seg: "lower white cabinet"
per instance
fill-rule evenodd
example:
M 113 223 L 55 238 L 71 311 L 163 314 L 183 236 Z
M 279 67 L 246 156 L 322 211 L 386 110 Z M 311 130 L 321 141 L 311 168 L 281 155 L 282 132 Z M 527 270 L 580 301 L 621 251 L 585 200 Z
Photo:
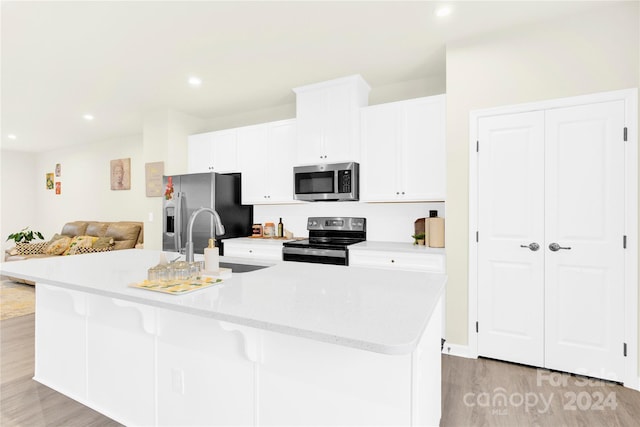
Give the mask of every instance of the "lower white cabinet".
M 188 314 L 158 309 L 157 360 L 158 425 L 167 426 L 253 425 L 253 363 L 246 357 L 243 336 L 236 331 L 223 329 L 222 322 Z
M 440 388 L 440 300 L 416 348 L 410 354 L 388 355 L 226 322 L 205 317 L 88 293 L 79 292 L 38 284 L 36 291 L 38 305 L 36 319 L 36 380 L 83 403 L 123 424 L 140 426 L 289 425 L 439 425 L 441 411 Z
M 431 248 L 419 245 L 413 245 L 409 243 L 381 242 L 366 241 L 349 247 L 349 265 L 354 266 L 404 270 L 429 272 L 438 273 L 445 273 L 445 256 L 444 249 L 438 248 Z
M 93 295 L 88 295 L 87 338 L 87 383 L 88 387 L 87 400 L 97 410 L 128 425 L 142 425 L 149 426 L 155 424 L 155 335 L 156 329 L 154 308 L 144 305 L 122 300 Z
M 368 425 L 411 425 L 411 355 L 392 356 L 369 352 L 273 333 L 262 333 L 262 362 L 258 365 L 259 379 L 257 393 L 261 397 L 257 409 L 260 425 L 321 425 L 325 426 Z
M 282 240 L 261 239 L 249 238 L 237 238 L 233 239 L 224 239 L 224 256 L 236 257 L 274 261 L 282 261 Z
M 57 390 L 77 400 L 86 399 L 86 294 L 79 292 L 42 284 L 38 284 L 36 295 L 36 332 L 35 351 L 36 355 L 35 372 L 35 379 L 48 386 L 61 385 Z

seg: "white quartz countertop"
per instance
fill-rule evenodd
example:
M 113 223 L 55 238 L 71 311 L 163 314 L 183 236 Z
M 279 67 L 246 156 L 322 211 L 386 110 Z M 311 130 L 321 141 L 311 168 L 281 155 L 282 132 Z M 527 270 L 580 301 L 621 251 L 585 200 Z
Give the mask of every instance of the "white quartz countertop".
M 292 262 L 279 262 L 267 268 L 246 273 L 235 273 L 221 284 L 183 295 L 170 295 L 127 286 L 145 280 L 148 268 L 158 263 L 161 251 L 133 249 L 118 251 L 7 262 L 0 264 L 2 274 L 61 287 L 149 305 L 248 326 L 386 354 L 407 354 L 414 350 L 443 292 L 446 281 L 446 275 L 420 272 L 398 271 Z M 255 260 L 221 257 L 221 262 L 230 262 L 267 265 Z M 168 254 L 167 258 L 172 259 L 176 254 Z

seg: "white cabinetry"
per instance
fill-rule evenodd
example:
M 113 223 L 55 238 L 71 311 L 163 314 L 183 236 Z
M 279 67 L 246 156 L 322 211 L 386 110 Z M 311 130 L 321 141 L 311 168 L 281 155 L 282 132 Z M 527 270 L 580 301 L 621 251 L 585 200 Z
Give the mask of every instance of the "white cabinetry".
M 445 123 L 445 95 L 435 96 L 366 107 L 361 110 L 361 141 L 362 159 L 360 171 L 361 187 L 360 200 L 376 202 L 392 201 L 444 201 L 446 188 Z
M 150 426 L 155 424 L 155 312 L 153 307 L 123 300 L 93 295 L 87 295 L 89 307 L 87 319 L 87 376 L 88 400 L 94 408 L 115 419 L 124 421 L 128 425 L 141 425 Z
M 238 152 L 237 129 L 229 129 L 227 130 L 203 133 L 189 136 L 188 141 L 188 172 L 193 173 L 212 172 L 223 173 L 238 172 Z
M 445 273 L 445 254 L 444 249 L 438 248 L 431 248 L 421 245 L 415 245 L 408 243 L 384 242 L 378 242 L 368 241 L 349 246 L 349 265 L 353 266 L 402 270 L 431 272 L 434 273 Z
M 370 86 L 358 75 L 347 77 L 297 88 L 293 90 L 296 94 L 296 115 L 298 123 L 298 142 L 296 152 L 296 163 L 301 164 L 330 163 L 359 160 L 359 114 L 360 108 L 367 105 Z
M 38 283 L 36 293 L 36 334 L 35 349 L 36 355 L 35 380 L 51 387 L 55 386 L 57 390 L 77 400 L 84 400 L 86 396 L 86 327 L 85 323 L 86 301 L 84 293 L 69 290 Z
M 237 238 L 233 239 L 224 239 L 224 256 L 258 259 L 273 261 L 282 261 L 282 240 L 261 239 L 251 238 Z
M 292 119 L 239 128 L 238 136 L 240 167 L 242 174 L 242 204 L 261 204 L 294 203 L 293 196 L 293 168 L 295 160 L 296 130 L 296 119 Z
M 158 309 L 157 360 L 157 396 L 158 426 L 253 425 L 253 400 L 254 364 L 246 357 L 243 336 L 237 332 L 223 329 L 224 322 L 169 310 Z

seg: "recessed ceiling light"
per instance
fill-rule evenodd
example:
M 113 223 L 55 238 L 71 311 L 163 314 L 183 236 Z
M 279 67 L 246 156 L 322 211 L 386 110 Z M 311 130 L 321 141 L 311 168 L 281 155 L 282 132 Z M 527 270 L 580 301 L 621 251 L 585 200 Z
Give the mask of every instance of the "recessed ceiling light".
M 451 12 L 451 8 L 447 6 L 443 6 L 443 7 L 438 8 L 435 13 L 437 17 L 444 17 L 450 15 Z
M 13 140 L 17 139 L 17 136 L 14 134 L 8 134 L 7 136 L 8 138 Z
M 88 121 L 92 121 L 94 118 L 94 116 L 90 114 L 85 114 L 84 113 L 83 118 Z
M 199 86 L 202 84 L 202 80 L 199 78 L 194 76 L 189 78 L 188 83 L 193 86 Z

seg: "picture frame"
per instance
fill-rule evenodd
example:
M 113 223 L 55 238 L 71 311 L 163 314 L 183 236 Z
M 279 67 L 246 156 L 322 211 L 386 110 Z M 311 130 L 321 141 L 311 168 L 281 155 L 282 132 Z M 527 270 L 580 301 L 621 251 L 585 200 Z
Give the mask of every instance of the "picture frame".
M 130 158 L 124 158 L 122 159 L 115 159 L 110 161 L 110 178 L 111 190 L 130 190 L 131 186 L 130 167 Z

